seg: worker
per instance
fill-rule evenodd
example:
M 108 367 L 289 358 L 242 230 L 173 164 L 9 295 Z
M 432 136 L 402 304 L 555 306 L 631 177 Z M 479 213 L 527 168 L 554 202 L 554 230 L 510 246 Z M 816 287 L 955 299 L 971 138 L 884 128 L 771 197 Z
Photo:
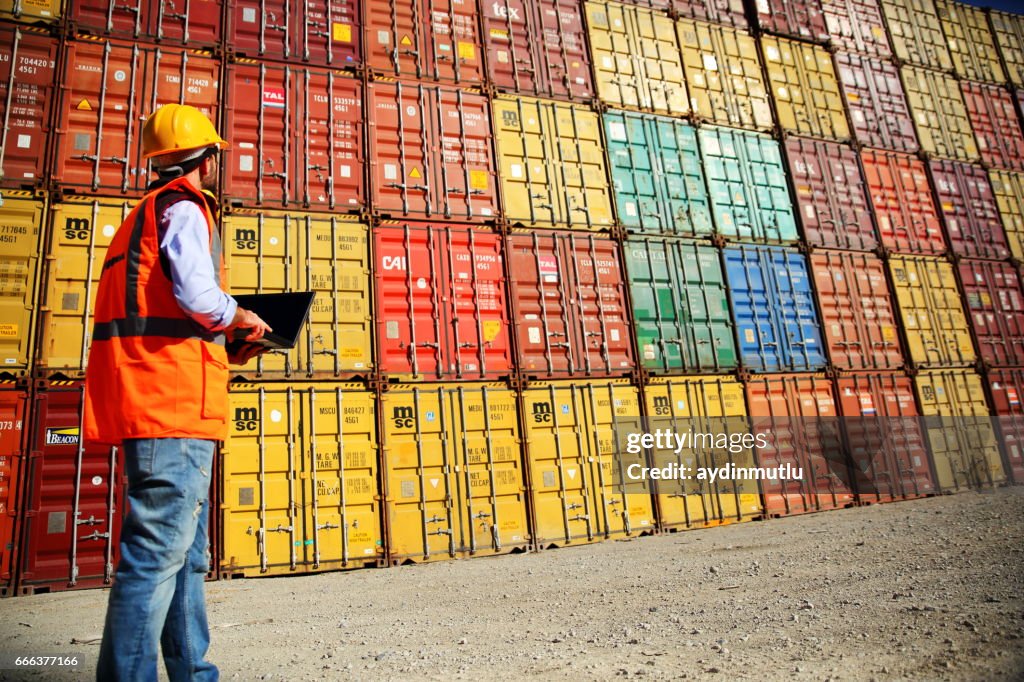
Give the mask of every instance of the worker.
M 99 282 L 85 386 L 84 441 L 91 445 L 120 446 L 128 481 L 127 512 L 120 539 L 120 560 L 110 594 L 97 670 L 97 680 L 157 680 L 158 643 L 170 680 L 217 680 L 219 670 L 205 658 L 209 643 L 203 583 L 208 569 L 208 497 L 215 446 L 228 435 L 228 361 L 243 364 L 264 350 L 254 342 L 272 329 L 253 312 L 243 309 L 224 290 L 216 192 L 220 151 L 228 147 L 206 115 L 191 106 L 170 104 L 157 109 L 143 125 L 142 150 L 157 176 L 147 193 L 121 225 L 106 253 Z M 240 330 L 246 341 L 228 358 L 224 335 Z

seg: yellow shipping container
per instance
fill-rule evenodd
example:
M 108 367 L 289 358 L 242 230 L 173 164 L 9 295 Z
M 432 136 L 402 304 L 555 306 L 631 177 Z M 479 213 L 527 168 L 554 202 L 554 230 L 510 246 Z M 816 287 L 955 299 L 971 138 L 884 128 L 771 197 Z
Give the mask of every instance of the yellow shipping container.
M 1024 262 L 1024 174 L 1007 171 L 989 170 L 989 176 L 998 208 L 1007 237 L 1009 248 L 1013 257 Z
M 1007 70 L 1006 75 L 1009 82 L 1018 87 L 1024 87 L 1024 16 L 992 10 L 990 14 L 996 44 L 1003 58 Z
M 940 491 L 947 492 L 993 485 L 1006 479 L 993 425 L 986 403 L 980 377 L 972 371 L 966 370 L 923 371 L 914 378 L 915 386 L 925 419 L 929 444 Z
M 641 431 L 639 396 L 636 387 L 623 380 L 596 380 L 591 382 L 561 381 L 531 383 L 522 393 L 524 416 L 526 427 L 527 459 L 536 543 L 539 548 L 593 542 L 623 535 L 630 536 L 653 532 L 655 526 L 649 483 L 631 482 L 626 487 L 628 465 L 645 462 L 643 455 L 628 455 L 621 446 L 626 440 L 627 434 Z
M 692 111 L 702 118 L 720 124 L 760 130 L 772 129 L 773 122 L 768 94 L 763 80 L 756 42 L 748 33 L 724 26 L 689 20 L 679 20 L 677 26 Z
M 966 161 L 975 161 L 980 159 L 972 128 L 959 85 L 955 78 L 946 74 L 930 70 L 907 66 L 900 70 L 910 109 L 918 136 L 923 150 L 938 157 Z
M 502 94 L 493 100 L 493 118 L 496 128 L 496 144 L 499 161 L 506 216 L 511 223 L 531 227 L 561 227 L 596 230 L 606 229 L 612 225 L 611 196 L 606 170 L 605 156 L 600 134 L 600 118 L 593 110 L 577 105 Z
M 64 4 L 63 0 L 0 0 L 0 19 L 5 19 L 29 23 L 41 22 L 52 23 L 58 22 L 62 17 Z
M 776 105 L 779 122 L 783 129 L 797 134 L 843 140 L 851 136 L 831 56 L 826 49 L 805 43 L 777 38 L 765 35 L 761 40 L 769 82 Z
M 464 383 L 426 385 L 394 384 L 383 394 L 381 406 L 384 438 L 383 456 L 389 560 L 394 564 L 503 553 L 527 549 L 531 543 L 528 524 L 515 393 L 500 383 Z
M 133 208 L 134 200 L 68 196 L 64 202 L 51 204 L 49 209 L 48 240 L 40 273 L 39 336 L 35 353 L 37 369 L 48 375 L 62 374 L 70 378 L 81 376 L 85 367 L 90 343 L 96 291 L 107 248 L 120 225 Z
M 229 576 L 255 576 L 346 569 L 379 564 L 385 556 L 381 539 L 377 471 L 378 457 L 375 396 L 357 383 L 314 383 L 232 384 L 230 395 L 230 434 L 220 453 L 222 549 L 218 561 L 222 573 Z
M 950 367 L 971 365 L 976 359 L 967 318 L 951 264 L 942 258 L 921 256 L 892 256 L 889 261 L 889 268 L 896 294 L 898 308 L 909 345 L 910 357 L 916 367 Z
M 591 48 L 599 98 L 609 105 L 671 115 L 686 115 L 689 110 L 680 52 L 678 47 L 674 23 L 666 14 L 648 9 L 602 1 L 585 2 Z
M 949 70 L 953 68 L 953 63 L 933 0 L 882 0 L 881 4 L 894 48 L 896 56 L 902 61 L 942 70 Z
M 368 228 L 353 216 L 235 209 L 223 219 L 225 265 L 230 291 L 238 294 L 295 291 L 315 291 L 316 295 L 307 324 L 294 349 L 264 355 L 250 363 L 254 376 L 297 379 L 331 379 L 343 374 L 365 374 L 372 368 L 370 307 Z
M 948 0 L 935 0 L 936 8 L 947 43 L 955 72 L 960 77 L 967 80 L 1000 83 L 1006 82 L 1006 76 L 1001 65 L 994 37 L 990 30 L 988 21 L 984 10 Z
M 648 432 L 667 429 L 675 433 L 695 432 L 720 434 L 749 433 L 749 426 L 743 385 L 733 377 L 701 377 L 653 378 L 645 389 Z M 718 480 L 714 482 L 702 480 L 689 480 L 678 484 L 655 483 L 655 491 L 658 501 L 659 523 L 663 528 L 676 529 L 710 526 L 750 520 L 764 514 L 757 481 Z M 752 450 L 748 448 L 738 453 L 712 448 L 686 448 L 676 454 L 674 448 L 652 449 L 653 465 L 661 468 L 672 462 L 693 469 L 697 467 L 718 468 L 731 464 L 738 467 L 756 467 Z
M 16 374 L 26 373 L 30 370 L 35 334 L 35 314 L 37 297 L 38 265 L 40 249 L 40 236 L 45 219 L 45 201 L 35 200 L 29 191 L 4 190 L 0 196 L 0 371 Z

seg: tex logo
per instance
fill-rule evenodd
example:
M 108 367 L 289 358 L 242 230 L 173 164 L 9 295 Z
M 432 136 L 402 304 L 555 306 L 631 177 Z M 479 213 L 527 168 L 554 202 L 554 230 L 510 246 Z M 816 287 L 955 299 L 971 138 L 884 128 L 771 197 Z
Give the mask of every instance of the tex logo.
M 71 427 L 47 428 L 45 436 L 45 443 L 47 446 L 56 445 L 78 445 L 80 436 L 80 428 L 76 426 Z

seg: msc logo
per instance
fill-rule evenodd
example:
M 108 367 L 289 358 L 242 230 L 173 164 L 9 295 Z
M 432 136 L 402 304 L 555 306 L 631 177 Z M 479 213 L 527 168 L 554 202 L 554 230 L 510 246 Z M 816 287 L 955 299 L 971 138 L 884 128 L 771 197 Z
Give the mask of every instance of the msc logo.
M 551 423 L 553 418 L 552 416 L 553 410 L 551 403 L 547 402 L 536 402 L 532 404 L 533 421 L 537 423 Z
M 392 417 L 396 428 L 412 428 L 415 424 L 415 417 L 413 407 L 395 407 L 393 411 L 393 415 Z
M 654 404 L 654 413 L 657 415 L 667 415 L 672 414 L 668 397 L 661 397 L 655 397 L 653 402 Z
M 384 256 L 381 261 L 382 269 L 385 270 L 407 270 L 407 262 L 405 256 Z
M 235 408 L 234 418 L 235 428 L 235 432 L 252 432 L 258 430 L 259 414 L 257 408 L 251 407 Z
M 90 220 L 83 218 L 78 218 L 68 217 L 65 222 L 65 238 L 69 240 L 88 240 L 90 229 Z
M 257 234 L 255 230 L 249 229 L 236 229 L 234 238 L 237 249 L 242 250 L 256 250 L 257 246 Z
M 77 445 L 79 442 L 79 436 L 80 432 L 79 427 L 47 428 L 45 436 L 45 445 Z

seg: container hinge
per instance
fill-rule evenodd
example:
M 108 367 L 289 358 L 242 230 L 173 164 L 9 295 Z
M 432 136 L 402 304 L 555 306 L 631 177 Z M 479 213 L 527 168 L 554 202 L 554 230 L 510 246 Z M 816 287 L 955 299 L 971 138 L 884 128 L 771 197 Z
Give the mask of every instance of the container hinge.
M 337 356 L 337 349 L 328 349 L 324 348 L 326 349 L 317 350 L 312 353 L 315 355 L 328 355 Z
M 283 526 L 279 524 L 276 528 L 267 528 L 265 532 L 293 532 L 293 526 Z
M 440 517 L 435 514 L 434 516 L 430 518 L 425 520 L 425 523 L 436 523 L 443 522 L 446 520 L 444 517 Z
M 341 527 L 337 524 L 333 524 L 328 522 L 329 523 L 322 524 L 317 526 L 317 530 L 337 529 Z
M 99 531 L 95 531 L 89 535 L 78 538 L 82 541 L 92 540 L 105 539 L 109 537 L 109 533 L 105 532 L 101 534 Z
M 589 521 L 591 516 L 587 515 L 579 514 L 573 517 L 570 517 L 570 520 L 575 521 Z
M 473 518 L 479 519 L 483 519 L 490 518 L 491 515 L 485 512 L 481 511 L 474 515 Z
M 566 508 L 571 511 L 579 508 L 583 507 L 583 505 L 578 503 L 570 503 Z
M 104 522 L 102 520 L 98 519 L 91 515 L 88 519 L 76 519 L 76 525 L 96 525 Z
M 429 532 L 428 535 L 444 535 L 451 536 L 452 532 L 450 528 L 440 528 Z

